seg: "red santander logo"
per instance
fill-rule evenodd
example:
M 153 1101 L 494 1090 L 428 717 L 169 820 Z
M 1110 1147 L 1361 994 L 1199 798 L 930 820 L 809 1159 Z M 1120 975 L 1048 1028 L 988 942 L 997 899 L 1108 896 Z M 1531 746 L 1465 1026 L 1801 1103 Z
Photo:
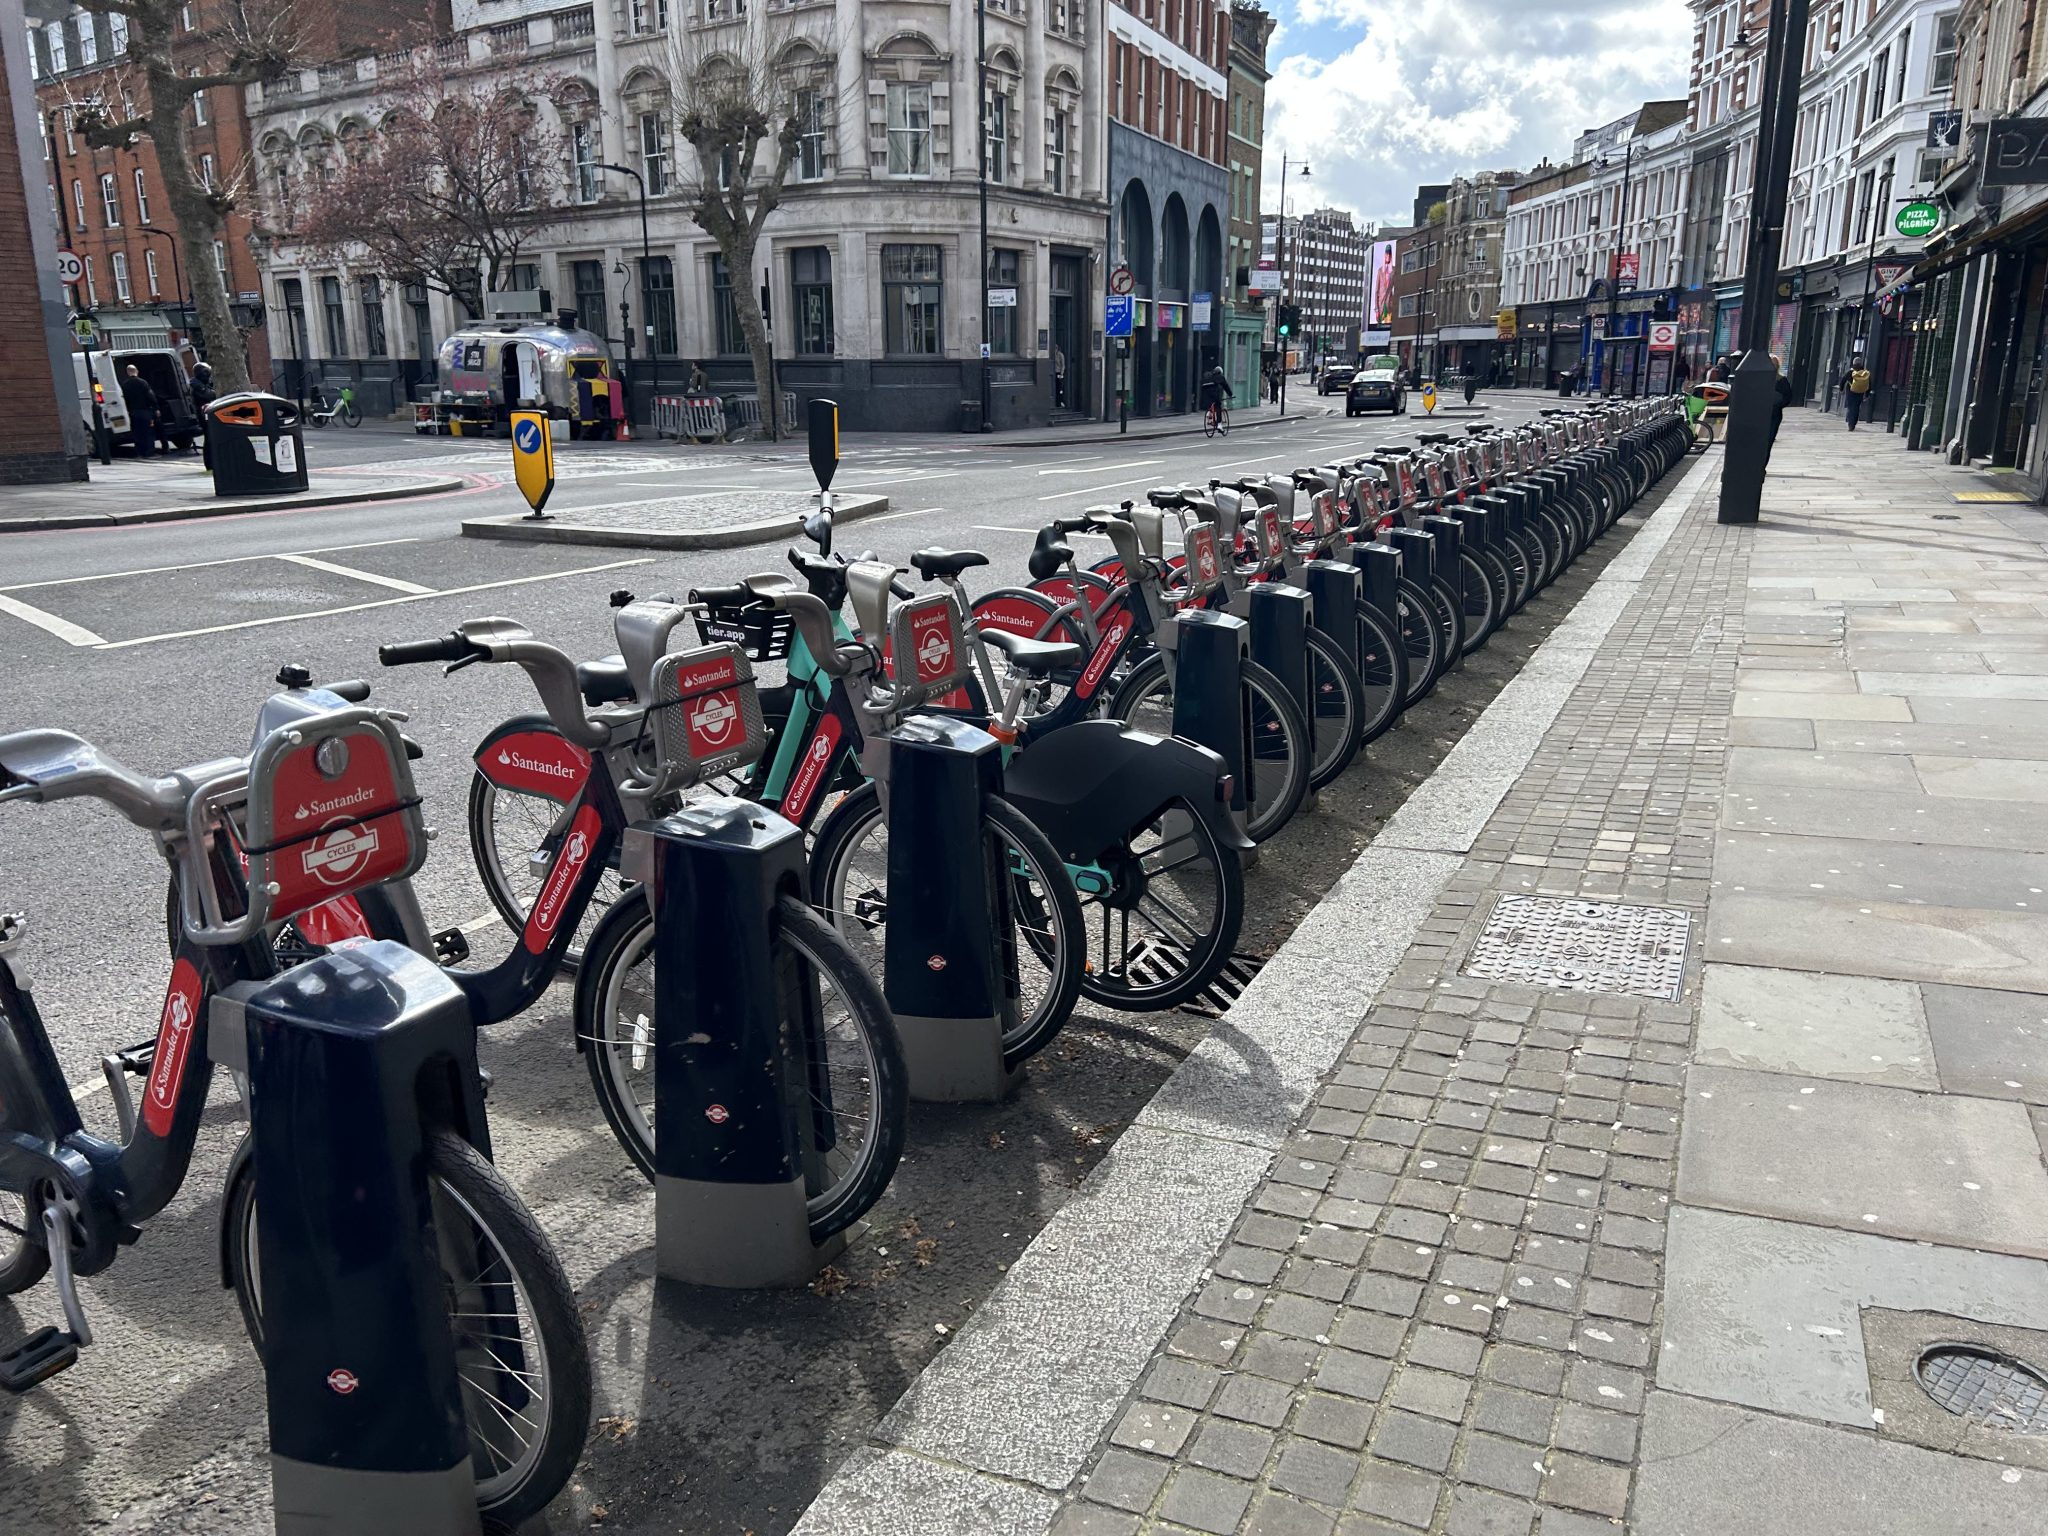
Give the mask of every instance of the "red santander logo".
M 144 1103 L 144 1122 L 158 1136 L 169 1135 L 195 1027 L 199 1024 L 204 988 L 200 974 L 189 960 L 182 958 L 175 961 L 161 1017 L 160 1028 Z

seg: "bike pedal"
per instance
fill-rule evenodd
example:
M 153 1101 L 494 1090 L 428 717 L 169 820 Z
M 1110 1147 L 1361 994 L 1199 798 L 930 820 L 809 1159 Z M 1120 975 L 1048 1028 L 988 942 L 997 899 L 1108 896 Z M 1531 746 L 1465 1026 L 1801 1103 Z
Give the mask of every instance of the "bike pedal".
M 470 957 L 471 950 L 468 940 L 460 928 L 450 928 L 434 933 L 431 940 L 436 960 L 443 965 L 459 964 Z
M 38 1330 L 0 1357 L 0 1391 L 20 1395 L 74 1365 L 79 1356 L 79 1341 L 71 1334 L 51 1324 Z

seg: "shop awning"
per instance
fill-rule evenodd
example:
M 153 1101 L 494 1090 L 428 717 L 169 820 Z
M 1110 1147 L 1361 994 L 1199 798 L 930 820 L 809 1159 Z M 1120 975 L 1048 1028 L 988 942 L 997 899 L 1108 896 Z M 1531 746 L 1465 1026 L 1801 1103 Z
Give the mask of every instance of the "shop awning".
M 2048 201 L 2044 201 L 1986 228 L 1923 260 L 1906 279 L 1889 291 L 1948 272 L 1981 254 L 1984 249 L 2041 233 L 2048 227 Z

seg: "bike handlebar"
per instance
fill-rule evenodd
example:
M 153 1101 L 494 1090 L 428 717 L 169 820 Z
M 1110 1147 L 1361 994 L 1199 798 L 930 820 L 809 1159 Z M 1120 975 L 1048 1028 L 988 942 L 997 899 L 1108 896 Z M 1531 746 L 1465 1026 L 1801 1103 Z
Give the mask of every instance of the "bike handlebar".
M 456 662 L 483 655 L 483 649 L 459 631 L 433 640 L 393 643 L 378 647 L 378 659 L 383 666 L 392 667 L 431 662 Z

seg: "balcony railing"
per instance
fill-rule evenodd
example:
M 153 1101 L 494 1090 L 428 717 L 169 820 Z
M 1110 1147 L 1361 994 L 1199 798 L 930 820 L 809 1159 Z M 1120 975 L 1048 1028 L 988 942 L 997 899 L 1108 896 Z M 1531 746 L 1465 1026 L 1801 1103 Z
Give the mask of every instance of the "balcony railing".
M 580 40 L 593 38 L 596 33 L 594 9 L 590 7 L 553 13 L 554 35 L 558 41 Z

